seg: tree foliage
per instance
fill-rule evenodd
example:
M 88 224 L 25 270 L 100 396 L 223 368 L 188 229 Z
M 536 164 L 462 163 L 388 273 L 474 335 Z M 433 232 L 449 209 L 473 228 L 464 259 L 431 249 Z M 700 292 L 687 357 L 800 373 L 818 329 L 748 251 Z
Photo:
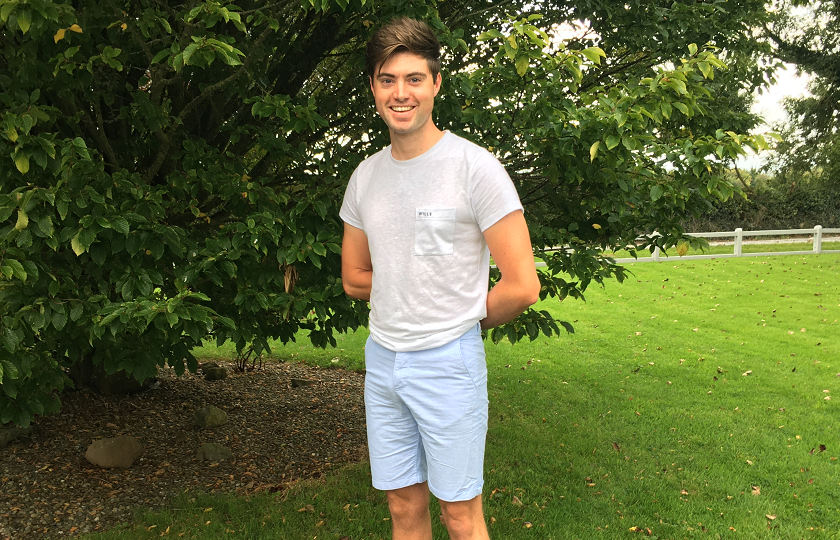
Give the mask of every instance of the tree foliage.
M 765 33 L 774 47 L 774 51 L 778 58 L 794 65 L 802 72 L 814 75 L 808 87 L 810 96 L 787 99 L 785 105 L 789 120 L 788 124 L 782 127 L 783 140 L 776 148 L 776 152 L 768 166 L 787 184 L 807 182 L 833 190 L 840 185 L 840 123 L 837 116 L 840 111 L 840 12 L 840 3 L 833 1 L 808 1 L 800 0 L 786 3 L 771 24 L 765 27 Z
M 197 367 L 190 349 L 209 337 L 260 353 L 272 339 L 291 340 L 303 329 L 318 347 L 334 343 L 334 334 L 366 324 L 368 307 L 343 295 L 340 279 L 340 200 L 351 172 L 362 159 L 388 143 L 374 112 L 361 65 L 364 42 L 381 22 L 399 13 L 426 19 L 439 31 L 446 51 L 443 91 L 436 106 L 437 124 L 491 148 L 507 167 L 525 204 L 536 254 L 547 263 L 541 297 L 582 297 L 587 285 L 626 275 L 602 250 L 627 246 L 668 248 L 683 239 L 683 219 L 707 209 L 710 199 L 731 197 L 734 187 L 724 179 L 726 164 L 749 147 L 763 148 L 763 138 L 745 135 L 754 120 L 726 100 L 716 101 L 732 82 L 747 81 L 754 73 L 726 69 L 717 55 L 750 54 L 747 23 L 765 16 L 763 1 L 580 0 L 573 2 L 287 0 L 271 3 L 190 0 L 181 4 L 153 0 L 113 1 L 0 0 L 0 305 L 0 422 L 29 423 L 34 415 L 57 411 L 67 368 L 82 360 L 102 364 L 108 373 L 124 370 L 142 380 L 167 363 L 180 372 Z M 511 341 L 559 331 L 547 313 L 531 311 L 491 334 Z M 564 43 L 555 37 L 559 24 L 586 20 L 590 30 Z

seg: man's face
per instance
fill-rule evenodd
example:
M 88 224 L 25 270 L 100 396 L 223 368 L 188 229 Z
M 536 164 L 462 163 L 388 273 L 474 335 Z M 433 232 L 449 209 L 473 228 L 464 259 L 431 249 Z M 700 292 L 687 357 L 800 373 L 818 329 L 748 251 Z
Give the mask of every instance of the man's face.
M 431 120 L 434 98 L 440 90 L 441 75 L 432 76 L 426 60 L 420 56 L 409 52 L 401 52 L 392 56 L 381 65 L 377 73 L 371 80 L 371 88 L 374 96 L 377 111 L 388 127 L 392 137 L 411 134 L 433 125 Z

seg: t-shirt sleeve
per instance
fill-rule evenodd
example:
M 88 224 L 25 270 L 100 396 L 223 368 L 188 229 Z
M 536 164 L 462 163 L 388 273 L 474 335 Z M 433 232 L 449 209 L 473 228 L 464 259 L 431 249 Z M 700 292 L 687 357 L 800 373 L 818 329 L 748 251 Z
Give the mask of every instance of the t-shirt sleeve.
M 517 193 L 512 181 L 501 163 L 489 152 L 484 151 L 473 165 L 474 169 L 472 176 L 471 193 L 472 208 L 479 227 L 482 232 L 512 212 L 523 209 Z
M 345 192 L 343 202 L 339 214 L 343 221 L 350 225 L 359 229 L 364 229 L 359 212 L 358 203 L 358 168 L 352 175 Z

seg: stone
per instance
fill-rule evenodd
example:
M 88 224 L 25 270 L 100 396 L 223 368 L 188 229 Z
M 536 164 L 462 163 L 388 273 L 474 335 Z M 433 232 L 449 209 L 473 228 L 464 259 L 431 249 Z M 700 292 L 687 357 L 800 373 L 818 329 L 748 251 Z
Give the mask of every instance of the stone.
M 306 379 L 301 379 L 291 378 L 291 386 L 294 388 L 309 386 L 313 385 L 317 383 L 317 381 Z
M 232 458 L 233 454 L 231 450 L 219 443 L 203 443 L 199 449 L 195 458 L 200 461 L 219 461 Z
M 101 439 L 93 442 L 88 448 L 85 454 L 85 458 L 92 464 L 105 468 L 128 468 L 138 459 L 145 449 L 138 439 L 125 435 L 113 438 Z
M 223 425 L 228 422 L 228 416 L 226 412 L 212 405 L 197 409 L 194 416 L 195 421 L 195 425 L 201 428 L 211 428 Z
M 4 448 L 9 444 L 19 439 L 30 435 L 32 431 L 32 425 L 25 428 L 18 427 L 13 424 L 8 424 L 0 427 L 0 448 Z
M 223 367 L 211 367 L 207 368 L 202 368 L 205 375 L 204 379 L 210 381 L 221 380 L 227 378 L 227 370 Z

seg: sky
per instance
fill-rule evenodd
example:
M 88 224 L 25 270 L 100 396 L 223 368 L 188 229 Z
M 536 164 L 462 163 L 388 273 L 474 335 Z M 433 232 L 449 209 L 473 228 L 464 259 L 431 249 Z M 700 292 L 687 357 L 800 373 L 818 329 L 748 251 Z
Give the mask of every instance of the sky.
M 785 69 L 777 71 L 777 83 L 764 93 L 757 96 L 752 111 L 764 117 L 766 123 L 757 132 L 764 132 L 769 130 L 769 126 L 777 122 L 784 120 L 786 116 L 781 101 L 786 97 L 799 97 L 807 94 L 808 77 L 798 76 L 795 69 L 792 65 L 786 65 Z
M 807 94 L 808 76 L 801 76 L 797 75 L 795 67 L 789 64 L 776 73 L 777 82 L 765 92 L 756 96 L 756 100 L 752 107 L 752 111 L 762 116 L 766 122 L 754 129 L 754 133 L 764 133 L 772 131 L 771 125 L 786 120 L 786 115 L 782 102 L 785 97 L 799 97 Z M 762 155 L 756 155 L 750 152 L 750 154 L 737 160 L 738 167 L 742 169 L 755 169 L 760 167 L 764 162 Z

